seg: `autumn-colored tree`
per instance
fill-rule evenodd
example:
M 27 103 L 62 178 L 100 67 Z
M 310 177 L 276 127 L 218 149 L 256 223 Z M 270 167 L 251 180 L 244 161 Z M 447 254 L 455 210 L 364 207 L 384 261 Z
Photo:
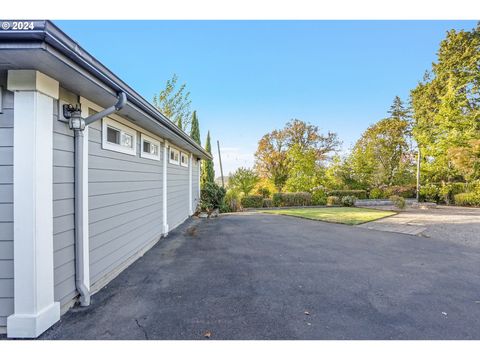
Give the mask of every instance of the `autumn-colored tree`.
M 480 139 L 475 139 L 468 142 L 468 146 L 452 148 L 449 151 L 449 156 L 455 169 L 461 173 L 467 181 L 475 180 L 480 178 Z
M 282 191 L 289 180 L 290 182 L 290 188 L 308 187 L 309 186 L 305 181 L 309 175 L 304 171 L 300 171 L 299 165 L 293 163 L 301 160 L 309 163 L 310 168 L 315 168 L 328 158 L 330 154 L 337 150 L 340 143 L 335 133 L 329 132 L 326 136 L 320 133 L 320 129 L 316 126 L 297 119 L 293 119 L 281 130 L 276 130 L 263 136 L 259 142 L 257 150 L 255 154 L 255 167 L 261 177 L 268 177 L 274 184 L 278 191 Z M 298 179 L 292 179 L 298 175 Z M 312 159 L 315 164 L 312 164 Z
M 175 73 L 171 79 L 167 80 L 165 88 L 153 97 L 153 105 L 164 115 L 178 126 L 181 130 L 186 131 L 190 124 L 191 118 L 190 120 L 191 113 L 190 108 L 191 102 L 190 97 L 190 93 L 186 88 L 186 82 L 178 86 L 178 77 Z
M 288 174 L 289 170 L 287 154 L 288 147 L 286 143 L 285 134 L 281 131 L 275 130 L 270 133 L 263 136 L 259 142 L 257 150 L 255 154 L 255 168 L 261 176 L 271 179 L 278 191 L 282 191 L 288 178 Z

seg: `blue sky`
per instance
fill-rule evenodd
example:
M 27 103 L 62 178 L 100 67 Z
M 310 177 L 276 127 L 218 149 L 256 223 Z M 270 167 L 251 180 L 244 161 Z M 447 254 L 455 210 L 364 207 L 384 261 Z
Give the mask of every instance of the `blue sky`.
M 315 124 L 325 131 L 336 131 L 343 142 L 343 151 L 348 150 L 368 126 L 386 116 L 388 108 L 396 94 L 405 99 L 435 59 L 439 44 L 449 29 L 472 29 L 477 22 L 471 21 L 54 21 L 57 25 L 100 61 L 150 101 L 164 86 L 166 80 L 175 72 L 181 82 L 186 82 L 191 93 L 192 105 L 199 115 L 202 143 L 209 129 L 216 149 L 216 139 L 220 140 L 225 174 L 241 166 L 252 166 L 257 143 L 263 134 L 282 127 L 290 118 L 298 118 Z M 219 175 L 218 161 L 215 161 L 216 175 Z

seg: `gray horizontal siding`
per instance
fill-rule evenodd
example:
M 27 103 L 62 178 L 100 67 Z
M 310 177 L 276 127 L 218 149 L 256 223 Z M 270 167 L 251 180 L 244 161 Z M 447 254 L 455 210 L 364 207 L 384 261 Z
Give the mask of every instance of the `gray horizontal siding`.
M 162 161 L 147 159 L 139 157 L 140 147 L 140 133 L 137 133 L 137 152 L 136 156 L 129 155 L 102 149 L 101 138 L 101 120 L 89 126 L 89 224 L 90 246 L 90 273 L 92 287 L 97 282 L 112 272 L 154 240 L 159 239 L 162 233 Z
M 189 215 L 189 171 L 188 167 L 183 167 L 179 165 L 172 164 L 168 161 L 167 172 L 167 219 L 170 231 L 172 230 L 184 221 Z
M 55 300 L 60 302 L 62 306 L 71 301 L 77 294 L 75 284 L 75 259 L 74 236 L 74 140 L 73 133 L 65 123 L 58 121 L 58 102 L 54 100 L 53 135 L 53 231 L 54 261 L 54 292 Z M 65 94 L 62 88 L 61 94 Z
M 195 157 L 193 158 L 192 177 L 192 207 L 193 211 L 195 211 L 199 203 L 199 169 L 201 161 L 197 161 Z
M 3 88 L 2 102 L 3 104 L 3 110 L 0 114 L 0 326 L 6 326 L 6 320 L 9 315 L 13 313 L 13 217 L 13 102 L 14 98 L 13 93 L 6 90 L 6 71 L 0 72 L 0 84 Z

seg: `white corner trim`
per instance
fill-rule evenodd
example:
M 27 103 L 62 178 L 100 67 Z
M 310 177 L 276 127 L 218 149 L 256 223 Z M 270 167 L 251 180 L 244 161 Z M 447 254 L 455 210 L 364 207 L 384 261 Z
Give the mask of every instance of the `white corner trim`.
M 189 169 L 189 215 L 191 216 L 193 213 L 193 198 L 192 194 L 193 188 L 192 190 L 193 183 L 192 179 L 193 171 L 193 156 L 191 153 L 189 159 L 190 164 Z
M 200 204 L 201 194 L 201 170 L 202 160 L 197 160 L 198 174 L 198 201 Z
M 36 91 L 24 91 L 16 90 L 14 96 L 14 168 L 13 172 L 14 192 L 14 314 L 7 318 L 7 336 L 12 337 L 36 337 L 60 319 L 60 304 L 54 301 L 53 219 L 53 98 Z
M 59 99 L 59 82 L 56 80 L 36 70 L 8 70 L 7 88 L 11 91 L 38 91 L 54 99 Z
M 167 176 L 167 172 L 169 155 L 169 145 L 168 141 L 165 141 L 163 151 L 164 149 L 163 160 L 163 164 L 162 171 L 163 169 L 162 190 L 162 216 L 163 234 L 164 236 L 168 235 L 169 229 L 168 225 L 167 210 L 168 212 L 167 205 L 167 180 L 168 182 Z
M 48 306 L 39 311 L 37 314 L 13 314 L 7 318 L 7 336 L 11 338 L 35 338 L 39 336 L 54 324 L 60 319 L 60 302 L 53 302 Z

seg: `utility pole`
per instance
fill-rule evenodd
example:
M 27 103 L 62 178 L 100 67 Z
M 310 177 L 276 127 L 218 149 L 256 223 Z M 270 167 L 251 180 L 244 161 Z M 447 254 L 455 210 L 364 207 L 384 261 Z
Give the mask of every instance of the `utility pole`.
M 417 171 L 416 182 L 417 180 L 416 189 L 416 196 L 417 202 L 419 202 L 420 196 L 420 171 L 421 155 L 421 151 L 419 146 L 418 145 L 417 163 Z
M 219 140 L 217 140 L 217 144 L 219 159 L 220 171 L 221 173 L 222 187 L 225 187 L 224 181 L 223 170 L 222 164 L 221 157 L 220 149 Z

